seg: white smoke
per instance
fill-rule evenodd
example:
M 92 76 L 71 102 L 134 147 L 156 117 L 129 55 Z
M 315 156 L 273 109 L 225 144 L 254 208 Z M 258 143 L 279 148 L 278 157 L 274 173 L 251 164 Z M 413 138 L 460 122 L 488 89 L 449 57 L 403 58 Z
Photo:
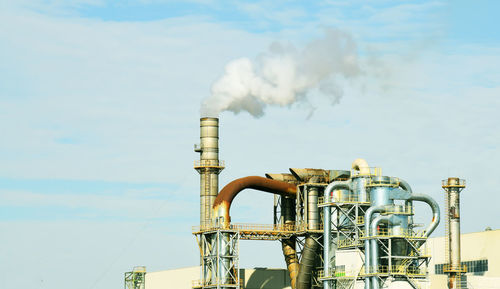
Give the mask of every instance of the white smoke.
M 292 46 L 284 46 L 278 43 L 274 43 L 270 46 L 269 51 L 258 56 L 254 62 L 247 58 L 236 59 L 226 65 L 224 75 L 213 84 L 211 90 L 211 95 L 203 101 L 201 109 L 202 116 L 217 116 L 223 111 L 231 111 L 235 113 L 246 111 L 255 117 L 260 117 L 264 114 L 265 106 L 272 105 L 284 107 L 302 101 L 306 101 L 311 91 L 316 90 L 331 100 L 332 105 L 338 103 L 344 91 L 337 83 L 336 78 L 351 78 L 360 74 L 355 43 L 349 34 L 333 29 L 327 29 L 323 38 L 312 41 L 300 50 Z

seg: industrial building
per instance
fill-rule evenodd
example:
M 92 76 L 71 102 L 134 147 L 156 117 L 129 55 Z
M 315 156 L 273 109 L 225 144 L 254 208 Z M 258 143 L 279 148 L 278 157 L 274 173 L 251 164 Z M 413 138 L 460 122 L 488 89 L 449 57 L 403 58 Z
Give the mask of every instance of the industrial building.
M 126 274 L 125 288 L 132 289 L 198 288 L 202 289 L 277 288 L 305 289 L 318 288 L 328 289 L 435 288 L 491 288 L 500 278 L 497 254 L 493 248 L 495 241 L 500 241 L 500 230 L 460 235 L 460 193 L 465 187 L 465 181 L 458 178 L 447 178 L 442 184 L 446 198 L 445 219 L 446 237 L 429 238 L 441 221 L 441 211 L 436 201 L 429 196 L 413 191 L 410 184 L 397 177 L 383 175 L 381 169 L 372 167 L 363 159 L 355 159 L 350 166 L 338 169 L 292 168 L 287 173 L 263 173 L 265 177 L 251 176 L 235 179 L 219 191 L 218 176 L 225 166 L 219 158 L 219 122 L 217 118 L 201 118 L 200 123 L 200 145 L 194 145 L 201 157 L 194 165 L 200 176 L 200 224 L 192 229 L 200 252 L 200 266 L 181 269 L 147 273 L 140 267 Z M 248 188 L 274 195 L 274 217 L 269 224 L 240 224 L 231 222 L 230 210 L 233 200 Z M 283 263 L 287 269 L 239 269 L 239 240 L 270 240 L 282 242 Z M 422 202 L 432 210 L 432 217 L 423 228 L 413 222 L 414 215 L 420 214 L 414 208 L 414 202 Z

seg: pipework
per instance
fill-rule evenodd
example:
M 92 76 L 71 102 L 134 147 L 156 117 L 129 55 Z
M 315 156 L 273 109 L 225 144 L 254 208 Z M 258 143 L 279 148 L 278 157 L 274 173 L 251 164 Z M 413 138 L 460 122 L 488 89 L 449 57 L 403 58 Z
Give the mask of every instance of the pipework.
M 332 258 L 330 250 L 331 250 L 330 245 L 332 244 L 331 235 L 331 210 L 330 206 L 323 206 L 323 214 L 324 222 L 323 226 L 324 230 L 323 237 L 323 258 L 324 264 L 323 268 L 326 275 L 331 271 L 330 263 Z M 344 189 L 350 191 L 351 183 L 350 179 L 347 181 L 336 181 L 329 184 L 324 190 L 324 199 L 327 200 L 333 193 L 337 189 Z M 323 289 L 331 289 L 331 285 L 329 280 L 323 280 Z
M 295 198 L 297 190 L 296 186 L 286 182 L 278 181 L 257 176 L 249 176 L 232 181 L 223 188 L 217 196 L 214 202 L 213 208 L 214 221 L 217 227 L 230 228 L 230 211 L 231 203 L 238 193 L 245 189 L 253 189 Z

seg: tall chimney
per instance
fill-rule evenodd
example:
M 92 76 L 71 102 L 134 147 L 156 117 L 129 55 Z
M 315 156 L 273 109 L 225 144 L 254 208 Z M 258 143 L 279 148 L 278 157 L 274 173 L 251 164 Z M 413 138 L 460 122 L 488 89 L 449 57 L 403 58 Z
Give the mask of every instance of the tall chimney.
M 461 265 L 460 227 L 460 193 L 465 186 L 465 180 L 457 178 L 450 178 L 442 181 L 442 187 L 446 192 L 445 198 L 446 210 L 446 227 L 445 238 L 446 256 L 447 264 L 444 265 L 443 271 L 448 274 L 448 288 L 466 288 L 466 280 L 464 274 L 466 272 L 466 268 Z
M 200 119 L 200 146 L 195 145 L 195 152 L 200 152 L 200 160 L 195 162 L 194 168 L 199 172 L 200 176 L 200 223 L 201 229 L 211 225 L 212 211 L 212 206 L 218 193 L 218 175 L 224 168 L 224 162 L 219 160 L 219 148 L 218 144 L 219 136 L 218 132 L 219 126 L 219 122 L 218 118 L 205 117 Z

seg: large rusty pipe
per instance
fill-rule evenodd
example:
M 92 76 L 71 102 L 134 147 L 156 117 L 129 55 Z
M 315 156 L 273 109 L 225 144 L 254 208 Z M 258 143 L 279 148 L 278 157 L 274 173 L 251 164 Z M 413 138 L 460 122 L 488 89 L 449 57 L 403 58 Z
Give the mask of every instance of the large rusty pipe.
M 253 189 L 295 198 L 297 190 L 297 186 L 282 181 L 278 181 L 257 176 L 250 176 L 242 178 L 233 181 L 228 184 L 220 191 L 213 204 L 214 216 L 216 216 L 216 222 L 224 228 L 229 228 L 230 222 L 230 207 L 233 200 L 239 192 L 245 189 Z M 223 220 L 219 220 L 222 216 Z

